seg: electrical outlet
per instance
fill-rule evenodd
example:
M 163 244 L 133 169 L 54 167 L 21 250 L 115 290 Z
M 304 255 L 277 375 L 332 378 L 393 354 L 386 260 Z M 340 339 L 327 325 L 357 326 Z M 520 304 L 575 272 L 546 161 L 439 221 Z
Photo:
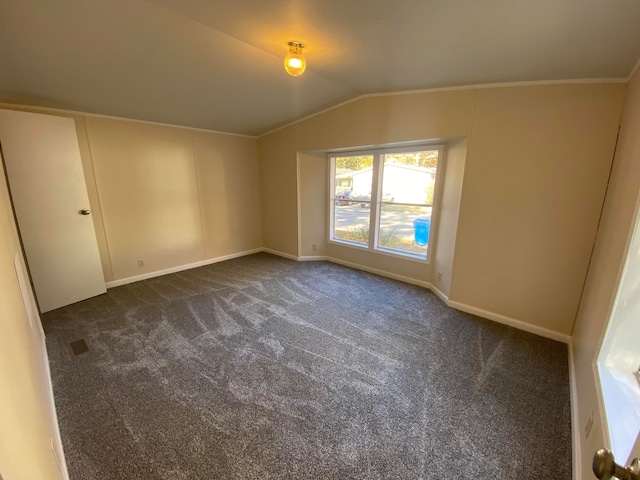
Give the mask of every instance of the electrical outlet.
M 586 425 L 585 430 L 585 437 L 588 439 L 592 429 L 594 422 L 595 418 L 594 417 L 594 412 L 592 411 Z
M 317 244 L 312 244 L 312 251 L 317 251 Z
M 438 281 L 442 281 L 442 272 L 438 272 L 437 275 L 437 279 Z
M 138 259 L 138 267 L 141 268 L 145 266 L 145 264 L 144 260 L 140 259 Z

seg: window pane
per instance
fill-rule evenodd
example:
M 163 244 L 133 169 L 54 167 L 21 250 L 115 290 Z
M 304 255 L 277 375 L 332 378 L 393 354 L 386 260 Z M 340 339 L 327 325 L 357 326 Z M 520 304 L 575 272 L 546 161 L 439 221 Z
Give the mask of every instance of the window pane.
M 378 241 L 378 247 L 419 256 L 426 259 L 428 237 L 429 235 L 432 207 L 428 206 L 413 206 L 393 204 L 384 202 L 381 207 Z
M 370 233 L 369 218 L 371 194 L 373 169 L 372 170 L 373 156 L 369 155 L 340 157 L 335 158 L 334 181 L 335 188 L 333 193 L 334 211 L 334 224 L 333 239 L 349 241 L 364 245 L 368 244 Z
M 384 155 L 382 193 L 381 201 L 386 202 L 407 203 L 425 205 L 432 205 L 438 159 L 438 150 L 433 151 L 424 151 L 388 154 Z
M 370 209 L 362 207 L 360 203 L 351 203 L 347 204 L 336 201 L 334 210 L 335 214 L 334 219 L 334 239 L 342 240 L 356 243 L 364 245 L 368 245 L 370 228 Z

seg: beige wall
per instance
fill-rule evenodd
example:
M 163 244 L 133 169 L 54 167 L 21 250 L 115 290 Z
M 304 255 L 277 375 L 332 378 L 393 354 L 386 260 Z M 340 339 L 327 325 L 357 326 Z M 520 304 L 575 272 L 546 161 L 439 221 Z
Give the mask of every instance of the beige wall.
M 465 173 L 450 299 L 567 335 L 571 333 L 595 235 L 613 155 L 625 86 L 616 85 L 566 85 L 483 89 L 478 91 L 469 155 Z
M 58 438 L 54 409 L 50 395 L 46 350 L 37 323 L 39 319 L 35 317 L 35 324 L 31 326 L 22 296 L 13 261 L 17 253 L 24 266 L 4 175 L 0 175 L 0 293 L 0 373 L 0 432 L 0 473 L 6 480 L 17 479 L 33 479 L 52 480 L 64 478 L 58 467 L 50 446 L 50 440 Z
M 99 195 L 101 203 L 114 278 L 120 279 L 199 261 L 205 258 L 194 155 L 190 130 L 94 117 L 87 117 L 86 122 Z M 139 268 L 138 259 L 143 259 L 146 266 Z
M 262 247 L 262 234 L 259 174 L 257 152 L 257 141 L 251 138 L 198 131 L 192 131 L 193 140 L 204 237 L 205 259 L 214 258 Z
M 334 260 L 347 264 L 354 263 L 362 267 L 377 270 L 421 284 L 434 280 L 431 267 L 422 263 L 395 257 L 386 256 L 356 248 L 347 247 L 328 242 L 328 222 L 329 196 L 328 189 L 329 161 L 326 153 L 315 153 L 299 152 L 298 157 L 298 180 L 299 202 L 298 221 L 300 225 L 300 256 L 328 256 Z M 447 295 L 449 291 L 454 248 L 467 143 L 466 138 L 454 138 L 448 144 L 446 150 L 446 176 L 440 187 L 441 191 L 439 202 L 441 215 L 434 224 L 434 229 L 438 229 L 437 240 L 432 243 L 432 257 L 433 271 L 443 272 L 442 281 L 436 284 Z M 317 251 L 312 250 L 312 244 L 317 244 Z
M 298 225 L 297 202 L 297 163 L 296 132 L 294 126 L 280 130 L 270 135 L 258 139 L 258 154 L 259 160 L 263 247 L 292 256 L 298 256 Z
M 262 234 L 257 142 L 255 138 L 138 122 L 11 105 L 1 105 L 5 108 L 69 117 L 75 120 L 85 179 L 105 278 L 107 282 L 255 249 L 262 247 Z M 145 261 L 145 267 L 138 267 L 138 258 Z
M 616 153 L 599 229 L 582 299 L 573 331 L 573 353 L 578 411 L 577 425 L 580 439 L 581 466 L 584 478 L 590 478 L 590 463 L 594 452 L 605 444 L 603 425 L 598 405 L 598 394 L 593 366 L 597 356 L 614 300 L 625 256 L 625 251 L 635 219 L 635 210 L 640 194 L 640 143 L 637 138 L 640 127 L 640 72 L 636 71 L 627 88 Z M 592 411 L 595 415 L 595 422 L 589 438 L 585 438 L 585 428 Z
M 58 113 L 75 119 L 106 280 L 114 280 L 263 246 L 292 256 L 324 255 L 422 282 L 433 282 L 453 300 L 561 333 L 570 333 L 589 258 L 607 179 L 625 87 L 621 84 L 581 84 L 571 85 L 511 87 L 370 97 L 360 99 L 265 136 L 259 140 L 128 121 Z M 443 284 L 438 286 L 426 265 L 326 243 L 326 214 L 327 164 L 319 151 L 437 138 L 448 142 L 450 156 L 466 160 L 463 168 L 449 169 L 445 182 L 442 217 L 433 262 L 434 272 L 443 271 Z M 610 191 L 574 335 L 577 379 L 581 399 L 579 424 L 582 432 L 596 396 L 591 367 L 610 303 L 630 222 L 630 204 L 640 188 L 637 144 L 633 132 L 639 128 L 638 74 L 630 86 Z M 593 446 L 602 441 L 598 421 L 583 454 L 586 463 Z M 144 269 L 137 266 L 138 258 L 146 260 Z M 445 203 L 448 183 L 451 203 Z M 319 251 L 311 251 L 311 243 L 317 243 Z
M 329 200 L 328 185 L 329 163 L 327 154 L 309 153 L 298 153 L 298 172 L 300 243 L 300 256 L 327 256 L 337 261 L 348 264 L 352 263 L 421 284 L 433 281 L 432 268 L 424 263 L 382 255 L 357 248 L 352 248 L 328 242 L 328 218 Z M 446 149 L 446 181 L 442 182 L 439 202 L 441 215 L 433 225 L 438 232 L 437 239 L 432 245 L 432 257 L 433 271 L 443 271 L 442 281 L 437 284 L 447 295 L 449 289 L 460 198 L 466 153 L 467 140 L 458 138 L 450 141 Z M 313 243 L 319 246 L 315 253 L 311 247 Z
M 298 151 L 312 151 L 351 147 L 378 145 L 395 142 L 463 136 L 470 134 L 473 116 L 475 90 L 460 90 L 455 91 L 368 97 L 349 103 L 324 113 L 310 118 L 294 125 L 296 133 L 296 147 Z
M 94 176 L 102 215 L 110 267 L 114 280 L 118 280 L 255 249 L 262 247 L 257 156 L 257 141 L 253 138 L 129 121 L 87 116 L 84 120 Z M 145 261 L 143 267 L 138 266 L 138 259 Z
M 442 190 L 438 208 L 439 217 L 438 217 L 432 262 L 431 283 L 448 297 L 450 294 L 451 282 L 459 216 L 459 213 L 467 151 L 468 140 L 464 138 L 459 140 L 453 140 L 447 147 L 445 154 L 445 164 L 444 177 L 441 183 Z M 441 279 L 438 279 L 438 273 L 441 273 Z
M 300 257 L 311 256 L 326 256 L 328 218 L 327 213 L 329 205 L 328 188 L 329 162 L 326 154 L 315 154 L 300 152 L 298 156 L 298 190 L 299 194 L 298 213 L 298 219 L 300 226 L 300 238 L 299 253 Z M 312 247 L 315 243 L 318 249 L 314 251 Z
M 409 94 L 362 98 L 260 138 L 259 143 L 265 246 L 295 255 L 298 220 L 297 210 L 282 208 L 282 194 L 292 199 L 296 193 L 295 165 L 296 153 L 441 138 L 450 143 L 453 137 L 469 137 L 457 229 L 455 207 L 443 219 L 449 229 L 435 246 L 442 254 L 435 257 L 444 278 L 448 262 L 453 261 L 450 282 L 450 300 L 528 324 L 542 331 L 570 335 L 595 235 L 613 153 L 625 88 L 621 83 L 508 87 Z M 434 282 L 429 266 L 329 243 L 325 248 L 327 256 L 423 282 Z M 304 253 L 308 238 L 321 230 L 305 220 L 309 213 L 318 218 L 316 207 L 310 207 L 310 195 L 301 194 L 301 235 Z M 311 181 L 302 168 L 299 189 L 308 189 Z M 455 231 L 455 248 L 450 244 Z
M 294 202 L 297 195 L 296 161 L 298 151 L 310 154 L 337 148 L 376 145 L 414 140 L 466 136 L 471 130 L 475 90 L 370 97 L 346 104 L 260 138 L 258 142 L 263 216 L 263 238 L 265 247 L 297 257 L 298 211 Z M 368 252 L 344 251 L 345 247 L 328 245 L 332 256 L 356 261 L 356 257 L 377 264 L 376 268 L 388 268 L 400 275 L 410 276 L 415 274 L 423 280 L 429 277 L 413 262 L 381 259 L 379 255 L 372 256 Z M 326 196 L 312 200 L 308 191 L 302 196 L 311 202 L 302 207 L 301 218 L 316 217 L 317 213 L 312 203 L 326 200 Z M 306 237 L 316 235 L 318 227 L 311 227 L 308 222 L 300 233 Z M 301 184 L 306 190 L 310 185 L 302 171 Z M 316 230 L 314 234 L 308 233 L 309 228 Z M 306 241 L 301 243 L 304 250 L 307 246 Z M 312 209 L 305 213 L 307 205 Z

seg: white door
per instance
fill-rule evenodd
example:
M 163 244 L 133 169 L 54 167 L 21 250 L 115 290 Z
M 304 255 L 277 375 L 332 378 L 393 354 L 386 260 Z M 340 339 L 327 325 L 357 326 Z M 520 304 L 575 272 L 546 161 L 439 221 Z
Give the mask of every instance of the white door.
M 90 214 L 88 196 L 84 179 L 74 120 L 67 118 L 6 110 L 0 110 L 0 141 L 20 233 L 40 310 L 46 312 L 106 292 L 105 283 L 93 223 Z

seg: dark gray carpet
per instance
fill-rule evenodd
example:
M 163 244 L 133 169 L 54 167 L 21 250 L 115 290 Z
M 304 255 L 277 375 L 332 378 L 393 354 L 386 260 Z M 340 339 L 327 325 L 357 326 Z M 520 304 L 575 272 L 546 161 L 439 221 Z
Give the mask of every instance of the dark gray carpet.
M 44 320 L 61 431 L 72 480 L 191 479 L 571 479 L 571 453 L 569 387 L 566 345 L 452 310 L 427 290 L 324 262 L 299 263 L 265 254 L 259 254 L 111 289 L 107 294 L 45 314 Z M 85 337 L 93 350 L 73 359 L 67 343 Z

